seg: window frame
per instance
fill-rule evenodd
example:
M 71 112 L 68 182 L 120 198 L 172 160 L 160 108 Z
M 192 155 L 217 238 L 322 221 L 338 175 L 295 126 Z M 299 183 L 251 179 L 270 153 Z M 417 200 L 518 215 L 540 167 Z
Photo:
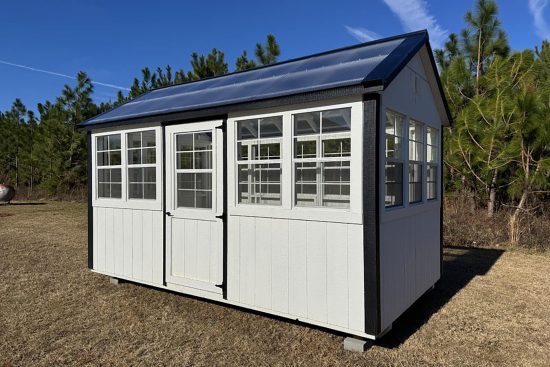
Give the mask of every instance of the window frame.
M 426 201 L 429 202 L 437 201 L 441 195 L 440 190 L 440 186 L 439 182 L 442 178 L 440 173 L 441 167 L 440 161 L 441 153 L 440 151 L 441 147 L 441 142 L 440 144 L 441 136 L 440 129 L 436 128 L 432 126 L 426 125 L 424 130 L 425 148 L 425 153 L 426 177 L 425 181 Z M 435 181 L 432 182 L 435 183 L 435 190 L 434 188 L 435 195 L 432 199 L 428 197 L 428 184 L 433 181 L 428 181 L 428 167 L 435 167 Z M 428 146 L 433 147 L 435 146 L 436 151 L 435 154 L 435 160 L 432 162 L 429 161 L 428 154 Z M 435 145 L 429 144 L 427 135 L 429 129 L 433 130 L 435 139 Z
M 408 116 L 393 109 L 389 108 L 385 108 L 380 110 L 381 126 L 382 148 L 383 155 L 378 159 L 383 160 L 382 171 L 382 185 L 380 189 L 380 194 L 382 198 L 382 202 L 386 210 L 398 208 L 404 208 L 408 203 L 407 191 L 405 189 L 408 177 L 408 165 L 405 164 L 408 158 L 408 133 Z M 386 165 L 389 164 L 401 164 L 401 203 L 388 205 L 386 202 Z M 387 112 L 401 116 L 402 120 L 401 135 L 400 137 L 394 134 L 386 134 Z M 387 149 L 386 144 L 388 135 L 401 138 L 400 157 L 387 157 Z
M 426 159 L 425 128 L 425 124 L 413 118 L 408 118 L 406 126 L 407 136 L 407 199 L 409 206 L 421 204 L 424 202 L 425 194 L 426 172 L 425 168 L 426 164 Z M 411 183 L 418 183 L 420 186 L 420 198 L 415 201 L 411 201 Z M 420 144 L 420 160 L 411 159 L 411 144 L 416 144 Z M 411 165 L 416 165 L 420 167 L 419 177 L 419 181 L 411 182 L 410 178 L 411 176 Z M 420 130 L 420 140 L 414 140 L 410 138 L 410 131 L 411 125 L 416 125 Z
M 140 200 L 145 200 L 152 201 L 157 200 L 157 193 L 156 186 L 158 185 L 157 170 L 157 159 L 156 150 L 158 143 L 155 131 L 151 129 L 152 130 L 143 130 L 132 132 L 126 132 L 124 135 L 127 143 L 130 134 L 134 134 L 138 133 L 141 134 L 141 146 L 137 148 L 133 148 L 127 147 L 126 150 L 127 162 L 126 169 L 128 177 L 127 181 L 128 199 L 129 201 Z M 144 185 L 146 184 L 150 184 L 150 182 L 146 182 L 143 176 L 141 182 L 130 182 L 130 177 L 129 170 L 133 168 L 136 169 L 155 168 L 155 198 L 153 199 L 144 198 L 145 194 Z M 155 143 L 154 147 L 143 147 L 143 133 L 151 131 L 155 134 Z M 138 183 L 142 185 L 142 198 L 130 198 L 130 190 L 129 188 L 131 184 L 136 184 Z M 143 163 L 143 153 L 144 149 L 155 149 L 155 163 Z M 128 157 L 130 151 L 135 151 L 140 150 L 141 163 L 137 164 L 130 164 Z
M 147 210 L 162 210 L 163 170 L 162 141 L 162 130 L 158 122 L 153 124 L 143 125 L 130 129 L 122 129 L 119 127 L 100 129 L 91 133 L 92 167 L 92 207 L 113 208 L 144 209 Z M 156 199 L 129 199 L 128 190 L 128 168 L 132 167 L 127 164 L 128 160 L 127 137 L 128 133 L 148 131 L 152 129 L 155 133 L 156 162 L 154 165 L 156 168 Z M 98 181 L 97 172 L 97 147 L 96 142 L 98 137 L 113 134 L 121 134 L 121 198 L 102 198 L 98 197 L 97 186 Z
M 95 148 L 94 157 L 97 163 L 97 157 L 98 153 L 102 152 L 106 152 L 110 161 L 110 153 L 118 151 L 120 154 L 120 164 L 114 165 L 109 164 L 100 166 L 96 164 L 94 171 L 96 178 L 99 174 L 99 170 L 120 170 L 120 175 L 121 177 L 120 182 L 115 182 L 120 185 L 120 197 L 106 196 L 99 196 L 99 185 L 107 182 L 99 182 L 99 177 L 97 179 L 94 184 L 96 191 L 97 198 L 103 200 L 114 200 L 118 201 L 123 199 L 123 187 L 122 189 L 123 181 L 123 174 L 122 170 L 124 169 L 122 156 L 124 152 L 122 145 L 123 134 L 114 132 L 96 137 L 93 141 Z M 103 138 L 106 137 L 108 142 L 110 136 L 114 136 L 119 135 L 120 145 L 120 149 L 108 149 L 111 147 L 107 147 L 107 149 L 102 150 L 98 150 L 97 147 L 99 138 Z M 112 193 L 112 187 L 113 181 L 109 179 L 110 191 Z
M 311 220 L 344 223 L 362 223 L 362 212 L 363 208 L 362 189 L 363 120 L 364 116 L 363 103 L 361 96 L 350 96 L 327 101 L 313 102 L 253 111 L 242 111 L 229 114 L 227 122 L 228 156 L 228 215 L 252 216 L 259 217 Z M 345 208 L 298 206 L 294 205 L 295 187 L 295 173 L 293 168 L 294 142 L 292 114 L 323 111 L 351 107 L 351 147 L 350 170 L 350 209 Z M 282 154 L 281 179 L 281 188 L 282 202 L 281 206 L 246 204 L 238 204 L 237 199 L 237 155 L 237 133 L 236 122 L 242 120 L 269 117 L 283 114 L 283 133 L 281 150 Z

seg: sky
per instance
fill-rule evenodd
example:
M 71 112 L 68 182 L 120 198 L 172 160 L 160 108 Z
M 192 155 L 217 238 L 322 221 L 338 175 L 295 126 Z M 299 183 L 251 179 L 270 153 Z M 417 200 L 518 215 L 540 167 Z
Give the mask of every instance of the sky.
M 44 0 L 4 1 L 0 6 L 0 111 L 8 110 L 15 99 L 20 98 L 27 107 L 36 111 L 37 103 L 55 100 L 65 84 L 74 85 L 74 78 L 79 70 L 85 71 L 95 83 L 94 101 L 98 102 L 115 100 L 118 89 L 130 88 L 133 78 L 141 75 L 141 69 L 147 65 L 152 69 L 169 64 L 175 69 L 188 69 L 191 52 L 207 53 L 214 47 L 225 53 L 230 70 L 234 69 L 235 60 L 245 48 L 251 56 L 256 42 L 264 42 L 268 32 L 275 35 L 281 47 L 281 60 L 303 56 L 378 38 L 390 36 L 420 29 L 428 29 L 433 48 L 441 47 L 450 32 L 459 32 L 464 26 L 463 15 L 474 6 L 474 0 L 376 0 L 302 1 L 298 0 L 258 1 L 184 1 L 98 0 L 94 1 Z M 550 37 L 550 7 L 547 0 L 497 0 L 503 27 L 507 33 L 512 49 L 517 50 L 534 47 Z

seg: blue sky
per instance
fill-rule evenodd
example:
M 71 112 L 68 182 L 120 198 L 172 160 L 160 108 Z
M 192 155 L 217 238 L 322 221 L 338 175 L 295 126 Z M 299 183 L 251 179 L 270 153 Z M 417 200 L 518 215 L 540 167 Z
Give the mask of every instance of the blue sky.
M 30 109 L 35 109 L 38 102 L 56 99 L 65 84 L 73 84 L 74 80 L 50 72 L 73 76 L 80 70 L 86 71 L 93 81 L 128 88 L 144 66 L 154 67 L 169 64 L 176 69 L 189 69 L 189 60 L 191 52 L 207 53 L 214 47 L 224 51 L 232 71 L 235 60 L 244 48 L 252 55 L 255 42 L 264 41 L 267 33 L 275 34 L 282 48 L 281 60 L 337 48 L 373 38 L 388 36 L 424 28 L 428 28 L 433 48 L 439 46 L 450 32 L 457 32 L 464 27 L 463 14 L 474 5 L 474 0 L 408 0 L 270 1 L 136 1 L 72 1 L 66 0 L 34 1 L 21 0 L 5 2 L 0 6 L 0 111 L 9 109 L 14 99 L 19 97 Z M 513 49 L 532 48 L 550 35 L 550 8 L 547 0 L 497 0 L 503 25 Z M 98 102 L 116 98 L 117 88 L 96 84 L 94 99 Z

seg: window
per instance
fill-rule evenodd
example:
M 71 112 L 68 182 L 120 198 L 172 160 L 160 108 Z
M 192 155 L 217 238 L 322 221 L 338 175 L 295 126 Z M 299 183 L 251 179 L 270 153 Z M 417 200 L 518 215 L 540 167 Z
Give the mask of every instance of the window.
M 120 134 L 114 134 L 110 135 L 100 136 L 96 138 L 96 156 L 97 176 L 97 198 L 115 198 L 120 199 L 122 195 L 121 188 L 122 183 L 121 174 L 121 139 Z
M 281 156 L 282 134 L 282 116 L 276 116 L 263 118 L 237 121 L 237 157 L 238 203 L 245 204 L 276 205 L 281 205 Z
M 350 208 L 350 170 L 351 148 L 351 107 L 331 110 L 293 114 L 294 126 L 294 143 L 295 205 L 300 206 L 321 206 L 339 208 Z
M 177 185 L 177 207 L 192 208 L 201 208 L 208 209 L 212 208 L 212 151 L 213 141 L 211 132 L 196 132 L 176 135 L 176 163 Z
M 403 116 L 394 112 L 386 111 L 385 136 L 385 207 L 399 206 L 403 204 L 403 151 L 402 147 L 403 133 Z
M 128 199 L 156 199 L 156 153 L 155 130 L 148 130 L 150 131 L 127 133 L 128 174 Z
M 409 199 L 409 203 L 417 203 L 422 201 L 422 186 L 423 138 L 422 126 L 420 123 L 410 120 L 409 127 Z
M 427 163 L 427 184 L 426 188 L 427 194 L 427 199 L 430 200 L 437 199 L 437 188 L 438 166 L 438 131 L 435 129 L 427 126 L 426 131 L 426 135 L 427 155 L 426 159 Z

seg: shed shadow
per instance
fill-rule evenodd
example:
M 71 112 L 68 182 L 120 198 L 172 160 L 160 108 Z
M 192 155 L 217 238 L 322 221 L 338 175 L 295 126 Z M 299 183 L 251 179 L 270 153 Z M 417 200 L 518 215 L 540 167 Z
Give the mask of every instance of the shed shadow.
M 505 250 L 476 248 L 456 246 L 444 247 L 443 266 L 443 273 L 434 290 L 425 293 L 406 311 L 394 322 L 392 330 L 375 344 L 387 348 L 397 348 L 419 329 L 423 325 L 457 293 L 469 283 L 474 277 L 485 275 L 502 255 Z

